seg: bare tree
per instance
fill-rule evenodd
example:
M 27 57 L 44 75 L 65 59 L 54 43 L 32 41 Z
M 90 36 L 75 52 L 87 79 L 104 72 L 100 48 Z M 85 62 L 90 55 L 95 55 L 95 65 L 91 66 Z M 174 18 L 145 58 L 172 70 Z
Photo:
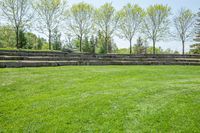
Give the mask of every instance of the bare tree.
M 151 7 L 147 8 L 146 16 L 143 22 L 144 22 L 142 30 L 147 39 L 151 39 L 153 43 L 153 54 L 155 54 L 155 48 L 156 42 L 162 40 L 168 35 L 169 31 L 169 26 L 170 22 L 168 16 L 169 18 L 170 12 L 170 8 L 168 6 L 160 5 L 156 5 L 152 6 L 149 6 Z
M 182 53 L 184 56 L 185 52 L 185 43 L 186 41 L 191 39 L 192 40 L 193 35 L 194 37 L 195 31 L 195 22 L 196 22 L 195 18 L 195 14 L 193 14 L 191 10 L 183 8 L 182 8 L 174 18 L 174 25 L 176 30 L 175 34 L 175 38 L 176 36 L 180 41 L 181 39 L 182 45 Z
M 75 4 L 71 7 L 70 12 L 70 16 L 69 14 L 68 21 L 69 23 L 67 28 L 69 29 L 66 31 L 70 31 L 71 34 L 77 36 L 80 42 L 79 41 L 80 53 L 82 50 L 82 43 L 83 37 L 85 37 L 90 33 L 91 35 L 93 28 L 94 24 L 93 21 L 93 17 L 94 11 L 92 6 L 86 3 L 82 2 L 81 3 Z
M 144 17 L 144 13 L 142 8 L 137 5 L 126 4 L 128 5 L 124 6 L 122 10 L 120 11 L 119 12 L 120 19 L 119 24 L 119 35 L 117 36 L 124 38 L 128 40 L 130 44 L 130 54 L 132 54 L 132 40 L 134 36 L 139 29 L 141 25 L 143 17 Z
M 15 31 L 16 35 L 16 47 L 19 48 L 20 48 L 19 39 L 19 34 L 20 30 L 22 31 L 24 27 L 28 25 L 30 21 L 33 16 L 33 15 L 30 8 L 31 8 L 30 4 L 30 0 L 2 0 L 1 2 L 0 0 L 0 5 L 3 15 L 3 16 L 5 19 L 5 21 L 7 21 L 11 24 Z
M 64 16 L 66 5 L 66 1 L 64 0 L 37 0 L 36 4 L 33 5 L 34 8 L 37 14 L 36 21 L 37 19 L 37 23 L 38 22 L 36 27 L 39 28 L 40 32 L 41 32 L 47 36 L 48 36 L 49 48 L 51 51 L 52 36 L 52 32 L 59 27 L 59 25 L 64 19 L 63 15 Z M 47 33 L 49 34 L 46 34 Z

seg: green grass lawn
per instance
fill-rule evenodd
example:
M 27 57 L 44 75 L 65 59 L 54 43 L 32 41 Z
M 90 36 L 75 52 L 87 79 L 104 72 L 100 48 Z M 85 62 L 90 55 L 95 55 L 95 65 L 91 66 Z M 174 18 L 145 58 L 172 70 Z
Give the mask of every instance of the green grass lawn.
M 97 66 L 88 66 L 78 67 L 72 66 L 70 67 L 32 68 L 6 69 L 0 69 L 0 132 L 70 132 L 93 132 L 114 133 L 123 132 L 127 133 L 144 132 L 183 132 L 187 133 L 192 132 L 200 132 L 200 66 Z

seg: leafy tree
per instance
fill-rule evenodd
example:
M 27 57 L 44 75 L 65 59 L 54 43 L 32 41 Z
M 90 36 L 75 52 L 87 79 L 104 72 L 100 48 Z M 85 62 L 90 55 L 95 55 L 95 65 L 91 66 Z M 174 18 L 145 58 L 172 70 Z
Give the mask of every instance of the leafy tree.
M 191 40 L 195 32 L 195 27 L 194 29 L 195 21 L 195 14 L 193 14 L 191 10 L 183 8 L 182 8 L 175 17 L 174 19 L 174 23 L 176 30 L 175 37 L 177 37 L 180 41 L 181 39 L 182 45 L 182 53 L 184 56 L 185 52 L 185 42 L 190 39 Z
M 190 46 L 191 50 L 190 48 L 190 53 L 195 54 L 200 54 L 200 44 L 194 44 Z
M 169 26 L 170 22 L 169 20 L 170 10 L 171 10 L 168 6 L 162 5 L 155 5 L 148 7 L 146 13 L 146 17 L 145 17 L 142 30 L 144 34 L 148 39 L 152 40 L 153 44 L 153 54 L 157 53 L 156 52 L 156 46 L 155 46 L 157 41 L 163 40 L 168 35 L 169 31 Z
M 111 38 L 113 34 L 116 29 L 119 19 L 119 15 L 117 15 L 117 14 L 114 7 L 113 7 L 111 3 L 105 3 L 105 4 L 101 6 L 101 7 L 96 10 L 95 17 L 95 22 L 97 26 L 97 29 L 101 31 L 103 35 L 104 39 L 105 47 L 105 52 L 108 53 L 112 51 L 109 51 L 109 45 L 112 45 L 110 44 L 109 43 L 109 38 Z
M 42 49 L 43 44 L 43 40 L 40 38 L 38 38 L 37 41 L 37 46 L 36 44 L 35 49 L 40 50 Z
M 30 32 L 27 32 L 25 35 L 27 43 L 23 48 L 26 49 L 32 49 L 36 47 L 37 43 L 37 36 L 34 34 Z
M 19 31 L 19 47 L 25 49 L 41 49 L 44 43 L 45 45 L 46 41 L 46 40 L 42 38 L 37 37 L 36 35 L 30 32 Z M 4 26 L 0 27 L 0 47 L 5 48 L 13 48 L 17 47 L 15 45 L 15 32 L 12 27 L 8 26 Z
M 139 29 L 142 22 L 143 16 L 144 18 L 144 13 L 142 8 L 137 5 L 126 4 L 128 5 L 124 6 L 122 10 L 120 11 L 119 12 L 120 19 L 119 24 L 119 36 L 128 40 L 130 44 L 130 54 L 132 54 L 132 40 L 134 36 Z
M 64 18 L 62 17 L 64 17 L 66 1 L 64 0 L 37 0 L 36 4 L 33 5 L 35 10 L 37 13 L 37 18 L 38 24 L 37 26 L 41 32 L 48 36 L 49 48 L 51 51 L 52 39 L 52 33 L 55 29 L 59 27 L 59 25 Z M 49 34 L 46 34 L 47 33 Z
M 21 48 L 19 42 L 22 42 L 18 39 L 20 39 L 19 35 L 21 34 L 20 32 L 25 29 L 23 28 L 28 25 L 33 15 L 30 9 L 30 0 L 3 0 L 1 1 L 0 2 L 0 9 L 1 9 L 3 13 L 3 17 L 11 24 L 15 31 L 16 37 L 16 46 L 17 48 Z
M 69 20 L 69 31 L 71 31 L 71 33 L 78 37 L 80 42 L 79 44 L 80 52 L 82 51 L 82 42 L 84 37 L 88 36 L 88 34 L 92 32 L 94 24 L 93 21 L 93 11 L 94 11 L 92 6 L 86 3 L 82 2 L 81 3 L 75 4 L 71 7 L 70 11 Z
M 83 48 L 83 52 L 91 53 L 92 52 L 92 48 L 90 43 L 87 36 L 86 38 L 85 36 Z
M 8 26 L 0 26 L 0 47 L 3 48 L 15 48 L 16 41 L 15 38 L 15 32 L 12 27 Z

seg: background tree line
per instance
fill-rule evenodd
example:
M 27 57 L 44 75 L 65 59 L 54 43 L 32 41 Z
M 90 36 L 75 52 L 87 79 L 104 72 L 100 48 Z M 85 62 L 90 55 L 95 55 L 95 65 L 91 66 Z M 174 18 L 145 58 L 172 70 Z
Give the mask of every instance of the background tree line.
M 118 49 L 112 37 L 117 36 L 128 41 L 130 46 L 129 53 L 141 54 L 150 53 L 156 54 L 157 53 L 177 53 L 176 51 L 168 50 L 164 51 L 156 47 L 158 41 L 170 39 L 179 39 L 182 46 L 182 54 L 185 54 L 185 43 L 189 40 L 193 39 L 198 42 L 200 42 L 200 19 L 200 14 L 194 14 L 190 9 L 183 8 L 173 16 L 173 21 L 171 18 L 172 15 L 170 6 L 158 4 L 150 6 L 146 9 L 142 9 L 138 4 L 128 4 L 118 11 L 113 7 L 112 3 L 106 3 L 98 8 L 95 8 L 90 4 L 83 2 L 77 3 L 68 8 L 66 0 L 32 0 L 34 1 L 26 0 L 0 0 L 1 25 L 0 28 L 0 47 L 7 47 L 21 49 L 40 49 L 59 50 L 67 48 L 75 49 L 80 52 L 97 53 L 124 53 Z M 191 46 L 191 53 L 199 53 L 199 45 L 198 43 Z M 134 43 L 133 41 L 138 35 L 142 36 Z M 152 42 L 153 47 L 149 47 L 147 42 Z M 40 38 L 38 35 L 44 36 Z M 47 40 L 43 39 L 47 37 Z

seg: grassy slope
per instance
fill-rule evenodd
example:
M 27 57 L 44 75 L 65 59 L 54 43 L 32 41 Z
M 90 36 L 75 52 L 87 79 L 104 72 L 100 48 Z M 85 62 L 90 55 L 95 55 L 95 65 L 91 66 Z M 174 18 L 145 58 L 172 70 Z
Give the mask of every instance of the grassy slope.
M 190 132 L 200 132 L 200 67 L 190 66 L 116 66 L 94 67 L 76 67 L 37 68 L 0 69 L 0 131 L 33 131 L 48 132 L 61 131 L 76 132 L 80 131 L 91 132 L 99 131 L 104 132 L 162 132 L 171 132 L 175 131 Z

